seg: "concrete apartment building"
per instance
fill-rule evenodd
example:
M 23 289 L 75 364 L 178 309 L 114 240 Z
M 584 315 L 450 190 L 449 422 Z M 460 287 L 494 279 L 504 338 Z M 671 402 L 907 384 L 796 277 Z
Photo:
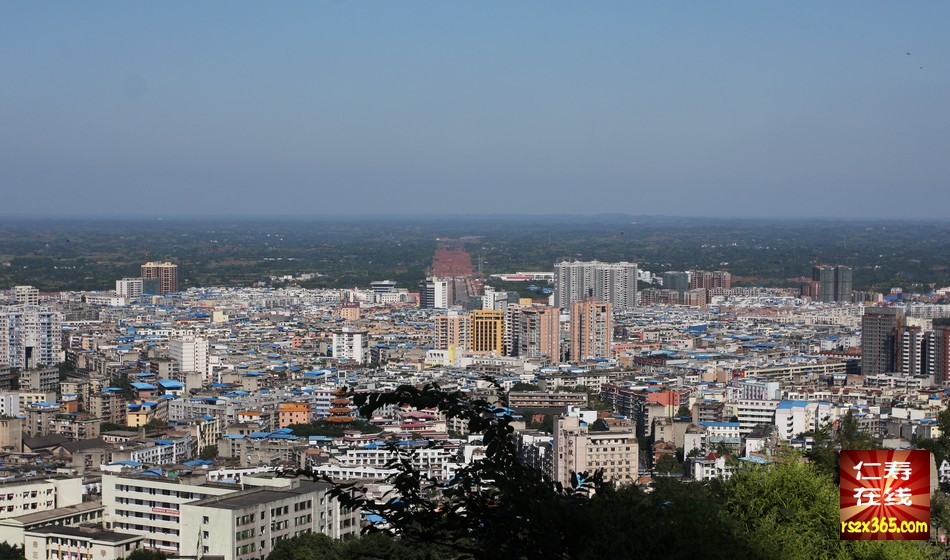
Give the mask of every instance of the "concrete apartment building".
M 470 316 L 470 331 L 471 337 L 469 348 L 471 352 L 491 353 L 501 356 L 504 352 L 504 311 L 483 309 L 473 311 Z
M 312 411 L 311 407 L 308 403 L 298 402 L 293 403 L 285 403 L 281 404 L 278 413 L 278 428 L 284 428 L 296 424 L 309 424 L 312 420 Z
M 468 350 L 471 336 L 470 331 L 470 317 L 466 314 L 459 313 L 455 311 L 450 311 L 445 315 L 440 315 L 435 317 L 435 348 L 441 350 L 449 350 L 451 359 L 455 359 L 455 352 L 463 352 Z
M 18 392 L 0 392 L 0 417 L 15 417 L 20 415 L 20 398 Z
M 556 418 L 554 431 L 553 478 L 564 485 L 570 485 L 571 473 L 592 472 L 598 469 L 604 469 L 604 478 L 618 485 L 635 483 L 639 476 L 639 449 L 636 434 L 630 430 L 612 430 L 604 432 L 590 432 L 586 423 L 578 416 L 569 415 Z
M 515 409 L 546 408 L 563 408 L 567 406 L 571 406 L 584 407 L 588 405 L 588 394 L 584 392 L 577 393 L 573 392 L 533 391 L 523 391 L 521 392 L 511 391 L 508 396 L 508 406 Z
M 637 304 L 637 264 L 628 262 L 604 263 L 598 261 L 580 262 L 582 261 L 568 262 L 555 263 L 555 284 L 554 305 L 563 310 L 569 309 L 572 303 L 592 297 L 598 300 L 608 302 L 619 311 L 635 308 Z
M 204 475 L 165 473 L 161 471 L 146 471 L 133 475 L 103 474 L 102 491 L 106 525 L 116 531 L 144 537 L 143 547 L 162 551 L 172 555 L 191 557 L 218 555 L 227 560 L 246 560 L 266 557 L 278 541 L 304 533 L 321 532 L 336 538 L 355 534 L 359 531 L 358 512 L 345 511 L 325 493 L 331 486 L 292 478 L 259 477 L 245 476 L 242 484 L 208 482 Z
M 559 312 L 558 308 L 547 306 L 531 306 L 509 305 L 505 311 L 504 345 L 505 355 L 530 358 L 545 357 L 550 361 L 557 362 L 560 357 L 560 345 Z
M 5 542 L 11 545 L 24 546 L 25 532 L 48 526 L 75 526 L 101 522 L 103 509 L 102 503 L 89 501 L 35 513 L 29 513 L 19 516 L 0 520 L 0 542 Z
M 43 392 L 55 394 L 59 390 L 60 382 L 60 377 L 59 370 L 54 367 L 38 367 L 36 368 L 21 370 L 19 376 L 20 390 L 30 392 Z
M 450 279 L 435 277 L 428 277 L 425 281 L 421 282 L 419 286 L 420 308 L 439 309 L 446 309 L 450 307 L 454 299 L 451 288 L 454 284 Z
M 345 327 L 337 331 L 334 331 L 332 335 L 332 349 L 333 357 L 339 360 L 346 360 L 358 364 L 368 363 L 370 359 L 369 344 L 369 333 L 365 330 L 360 330 L 349 327 Z
M 14 367 L 22 369 L 29 369 L 44 365 L 52 365 L 61 361 L 61 332 L 62 314 L 44 307 L 25 305 L 0 306 L 0 367 Z
M 143 296 L 143 279 L 140 277 L 136 278 L 132 277 L 129 277 L 116 280 L 115 289 L 117 295 L 129 299 L 129 300 Z
M 27 285 L 21 285 L 12 287 L 11 291 L 12 303 L 19 305 L 26 305 L 35 306 L 39 304 L 39 290 L 33 286 Z
M 935 382 L 944 385 L 950 383 L 950 326 L 937 326 L 934 332 L 933 341 L 934 350 L 933 352 L 934 358 L 933 370 Z
M 127 401 L 119 389 L 109 388 L 99 392 L 91 393 L 89 399 L 89 410 L 92 415 L 103 422 L 107 422 L 115 424 L 126 424 L 128 411 L 127 406 Z
M 146 279 L 158 279 L 159 294 L 164 294 L 178 292 L 178 274 L 177 265 L 167 262 L 148 262 L 140 266 L 141 278 Z
M 778 405 L 775 411 L 774 424 L 777 428 L 779 437 L 789 442 L 803 433 L 815 431 L 831 421 L 833 416 L 833 408 L 830 403 L 817 401 L 799 401 L 783 400 Z
M 608 302 L 586 299 L 586 300 L 571 303 L 570 348 L 570 360 L 576 362 L 595 357 L 609 357 L 611 353 L 612 331 L 612 305 Z
M 0 483 L 0 519 L 16 517 L 26 514 L 48 511 L 63 507 L 75 505 L 82 502 L 82 480 L 78 478 L 50 478 L 44 479 L 15 480 Z
M 248 560 L 268 557 L 278 542 L 308 533 L 321 533 L 337 538 L 357 535 L 359 531 L 359 516 L 357 512 L 346 510 L 326 495 L 331 485 L 293 479 L 293 483 L 285 487 L 260 487 L 188 503 L 181 505 L 182 529 L 182 555 L 197 557 L 216 555 L 228 560 Z
M 188 336 L 169 340 L 169 357 L 179 364 L 178 371 L 183 372 L 197 372 L 206 376 L 210 374 L 209 355 L 209 344 L 207 339 L 201 337 Z
M 879 375 L 901 370 L 900 340 L 905 320 L 903 308 L 869 308 L 864 309 L 861 324 L 861 370 L 864 375 Z
M 162 475 L 160 471 L 145 471 L 138 475 L 120 475 L 104 472 L 102 479 L 102 503 L 105 508 L 104 519 L 106 526 L 120 532 L 145 536 L 144 547 L 158 550 L 174 555 L 181 554 L 181 534 L 183 522 L 181 515 L 181 505 L 214 496 L 221 496 L 239 491 L 241 486 L 211 483 L 207 483 L 205 477 L 183 475 L 174 477 Z
M 89 560 L 118 560 L 128 557 L 134 550 L 139 549 L 144 537 L 132 534 L 98 530 L 91 527 L 65 526 L 50 525 L 24 531 L 24 549 L 30 560 L 55 560 L 66 559 Z

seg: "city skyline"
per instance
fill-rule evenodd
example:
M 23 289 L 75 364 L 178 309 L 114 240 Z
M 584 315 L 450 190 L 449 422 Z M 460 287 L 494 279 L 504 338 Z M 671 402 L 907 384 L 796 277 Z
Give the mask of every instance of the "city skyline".
M 943 219 L 950 202 L 946 94 L 950 84 L 950 41 L 943 29 L 950 7 L 936 2 L 907 6 L 856 2 L 778 6 L 689 3 L 675 6 L 608 4 L 591 7 L 548 3 L 448 5 L 331 2 L 279 6 L 91 3 L 9 4 L 0 7 L 0 49 L 7 53 L 5 87 L 0 94 L 0 181 L 5 187 L 4 216 L 111 216 L 463 214 L 623 214 L 668 216 Z

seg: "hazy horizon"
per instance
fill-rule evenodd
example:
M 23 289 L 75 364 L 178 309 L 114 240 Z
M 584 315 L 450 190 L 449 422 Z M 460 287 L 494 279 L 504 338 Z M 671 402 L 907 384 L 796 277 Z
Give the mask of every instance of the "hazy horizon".
M 608 212 L 635 216 L 773 219 L 947 219 L 950 202 L 950 37 L 943 27 L 950 17 L 950 3 L 808 2 L 780 5 L 688 2 L 662 5 L 609 2 L 587 5 L 556 2 L 408 3 L 334 1 L 280 3 L 7 3 L 0 6 L 0 52 L 4 52 L 4 88 L 0 88 L 0 216 L 77 218 L 294 216 L 594 216 Z

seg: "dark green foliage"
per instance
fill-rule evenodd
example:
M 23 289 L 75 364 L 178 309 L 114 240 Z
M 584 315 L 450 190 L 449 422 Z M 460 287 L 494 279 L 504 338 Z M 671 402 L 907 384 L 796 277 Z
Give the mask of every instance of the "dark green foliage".
M 748 546 L 752 557 L 782 560 L 839 559 L 894 559 L 927 558 L 934 550 L 927 545 L 911 541 L 843 541 L 839 539 L 839 490 L 830 476 L 817 470 L 813 464 L 800 462 L 795 454 L 780 457 L 777 464 L 769 467 L 751 466 L 739 470 L 729 481 L 718 486 L 725 512 L 738 526 L 736 537 Z
M 588 409 L 600 411 L 611 411 L 613 410 L 611 405 L 605 401 L 601 400 L 599 392 L 589 387 L 584 387 L 582 390 L 588 394 Z
M 336 552 L 337 544 L 329 536 L 318 533 L 310 533 L 276 543 L 267 560 L 340 560 L 340 555 Z
M 658 478 L 649 494 L 636 487 L 616 488 L 602 481 L 600 473 L 579 473 L 567 488 L 517 461 L 509 418 L 487 403 L 457 392 L 447 393 L 432 385 L 421 388 L 401 387 L 392 393 L 355 395 L 354 400 L 364 415 L 388 404 L 405 404 L 421 408 L 438 408 L 449 416 L 465 420 L 472 433 L 481 434 L 487 447 L 485 458 L 461 469 L 449 484 L 428 480 L 412 468 L 411 451 L 393 445 L 395 457 L 388 466 L 399 471 L 389 481 L 398 491 L 380 505 L 364 499 L 355 483 L 338 485 L 334 493 L 345 505 L 382 516 L 389 525 L 384 529 L 369 527 L 361 539 L 330 544 L 316 536 L 311 544 L 299 544 L 296 539 L 283 543 L 271 560 L 297 558 L 347 560 L 352 558 L 405 559 L 560 559 L 657 558 L 848 559 L 925 558 L 933 549 L 917 543 L 841 542 L 838 537 L 838 490 L 831 475 L 793 454 L 780 458 L 775 466 L 743 466 L 729 482 L 700 483 Z M 848 448 L 868 444 L 850 418 L 828 437 Z
M 549 297 L 541 293 L 540 289 L 545 287 L 552 288 L 554 285 L 542 282 L 503 281 L 497 278 L 489 278 L 486 283 L 492 287 L 497 291 L 512 292 L 517 293 L 520 298 L 528 298 L 534 300 L 545 300 Z M 533 285 L 539 287 L 538 291 L 529 290 L 528 287 Z M 473 256 L 473 265 L 477 268 L 477 256 Z
M 540 391 L 542 390 L 540 386 L 528 383 L 518 382 L 512 385 L 511 391 L 515 392 L 534 391 Z
M 218 456 L 219 452 L 217 445 L 209 445 L 202 448 L 199 454 L 199 459 L 206 460 L 213 460 Z
M 876 449 L 880 448 L 879 442 L 874 438 L 860 429 L 858 422 L 850 409 L 847 414 L 840 420 L 837 429 L 829 424 L 823 426 L 813 434 L 814 440 L 814 446 L 806 455 L 820 472 L 833 478 L 836 483 L 839 477 L 839 452 L 843 450 L 855 450 Z
M 450 483 L 442 484 L 425 478 L 411 466 L 412 450 L 392 445 L 395 458 L 386 466 L 400 471 L 389 480 L 397 492 L 382 504 L 375 504 L 363 498 L 352 483 L 338 487 L 337 497 L 346 505 L 381 515 L 396 534 L 407 541 L 443 556 L 447 554 L 474 557 L 538 557 L 557 558 L 571 546 L 573 535 L 566 529 L 577 511 L 588 506 L 587 493 L 602 486 L 601 473 L 580 473 L 567 489 L 541 472 L 520 463 L 512 436 L 511 418 L 483 400 L 475 400 L 459 392 L 448 393 L 431 384 L 421 389 L 405 385 L 390 393 L 356 394 L 354 400 L 365 417 L 382 406 L 407 404 L 419 408 L 438 408 L 449 417 L 467 421 L 469 432 L 482 435 L 486 458 L 459 469 Z
M 656 463 L 656 472 L 669 475 L 674 474 L 682 474 L 684 469 L 683 464 L 673 455 L 669 454 L 665 454 L 660 456 Z
M 323 420 L 319 420 L 308 424 L 296 424 L 288 426 L 293 432 L 293 434 L 299 437 L 319 436 L 334 437 L 342 437 L 345 432 L 357 431 L 363 433 L 369 434 L 382 432 L 382 428 L 368 422 L 361 420 L 355 420 L 352 422 L 344 424 L 330 422 Z
M 436 560 L 454 557 L 440 554 L 436 549 L 417 545 L 384 533 L 368 533 L 359 538 L 336 542 L 326 535 L 310 533 L 279 542 L 267 559 L 272 560 Z
M 4 541 L 5 542 L 0 542 L 0 560 L 25 560 L 24 552 L 22 547 L 15 545 L 11 545 Z
M 446 216 L 422 218 L 335 218 L 325 217 L 281 219 L 126 221 L 7 219 L 0 226 L 0 263 L 0 287 L 31 283 L 42 291 L 110 289 L 116 278 L 137 275 L 144 260 L 171 260 L 179 265 L 180 286 L 250 285 L 277 276 L 316 272 L 322 276 L 300 283 L 303 287 L 354 287 L 384 278 L 395 280 L 402 287 L 413 288 L 430 266 L 438 237 L 480 236 L 480 241 L 466 246 L 475 261 L 482 260 L 484 274 L 522 270 L 550 270 L 553 262 L 565 258 L 609 261 L 632 260 L 651 271 L 698 269 L 715 270 L 726 261 L 737 285 L 791 285 L 789 279 L 808 274 L 815 261 L 853 266 L 855 289 L 900 287 L 917 292 L 926 290 L 929 283 L 950 284 L 950 268 L 934 264 L 950 262 L 949 227 L 947 223 L 867 221 L 719 219 L 605 215 L 593 217 L 529 217 L 489 218 Z
M 656 480 L 653 492 L 648 494 L 636 487 L 607 488 L 593 498 L 584 516 L 576 520 L 572 533 L 577 541 L 567 558 L 598 560 L 611 558 L 751 558 L 749 544 L 736 537 L 737 523 L 725 514 L 720 498 L 708 485 L 663 478 Z

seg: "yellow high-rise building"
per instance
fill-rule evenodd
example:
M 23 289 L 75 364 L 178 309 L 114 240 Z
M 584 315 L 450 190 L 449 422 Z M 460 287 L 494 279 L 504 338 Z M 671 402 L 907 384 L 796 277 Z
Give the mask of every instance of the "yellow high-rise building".
M 494 353 L 500 355 L 504 352 L 504 310 L 474 310 L 470 316 L 470 327 L 471 337 L 470 350 L 474 352 Z

